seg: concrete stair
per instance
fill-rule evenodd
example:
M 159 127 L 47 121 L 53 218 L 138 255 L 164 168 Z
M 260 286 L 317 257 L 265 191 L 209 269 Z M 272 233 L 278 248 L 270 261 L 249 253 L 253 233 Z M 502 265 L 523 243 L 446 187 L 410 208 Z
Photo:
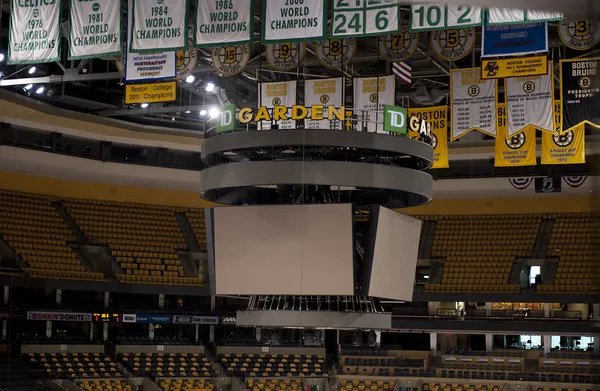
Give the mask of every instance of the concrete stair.
M 94 271 L 94 261 L 88 258 L 81 250 L 80 246 L 77 244 L 69 244 L 69 246 L 76 255 L 77 258 L 80 262 L 86 269 L 86 271 L 90 272 Z
M 84 255 L 91 260 L 94 268 L 94 271 L 103 273 L 106 279 L 115 279 L 117 274 L 123 274 L 124 272 L 117 263 L 114 257 L 109 252 L 106 246 L 85 245 L 87 246 L 81 246 L 81 250 Z
M 423 228 L 421 234 L 418 253 L 418 258 L 423 259 L 430 259 L 432 252 L 432 246 L 435 234 L 436 226 L 436 221 L 424 221 L 423 224 Z
M 186 277 L 198 277 L 198 268 L 192 258 L 191 253 L 187 252 L 179 251 L 177 255 L 183 267 L 184 271 Z
M 509 275 L 508 283 L 511 284 L 520 284 L 521 282 L 520 280 L 521 272 L 523 269 L 523 260 L 521 259 L 516 259 L 514 262 Z
M 17 257 L 15 252 L 0 236 L 0 267 L 14 267 L 17 261 Z
M 175 214 L 180 230 L 182 233 L 186 242 L 188 248 L 190 252 L 203 252 L 193 232 L 193 230 L 189 221 L 186 214 L 182 212 L 175 213 Z
M 555 219 L 543 219 L 540 224 L 533 250 L 532 254 L 532 258 L 537 259 L 545 259 L 548 247 L 551 237 L 553 226 L 555 222 Z
M 64 206 L 59 202 L 53 202 L 52 204 L 56 210 L 63 219 L 76 238 L 77 244 L 81 245 L 85 245 L 89 243 L 89 242 L 82 230 L 78 226 L 69 214 Z
M 556 276 L 557 270 L 558 270 L 559 260 L 555 258 L 546 259 L 542 274 L 542 283 L 545 285 L 552 285 Z

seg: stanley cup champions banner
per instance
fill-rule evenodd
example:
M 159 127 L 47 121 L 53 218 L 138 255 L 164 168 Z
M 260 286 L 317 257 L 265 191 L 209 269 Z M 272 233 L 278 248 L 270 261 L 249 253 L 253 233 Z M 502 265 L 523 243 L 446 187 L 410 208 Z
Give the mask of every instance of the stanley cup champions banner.
M 542 135 L 542 143 L 541 164 L 547 165 L 558 164 L 580 164 L 585 163 L 585 122 L 573 127 L 566 132 L 562 133 L 560 127 L 562 111 L 561 102 L 558 100 L 554 102 L 554 110 L 555 132 L 551 134 L 544 132 Z
M 408 109 L 408 114 L 409 122 L 411 117 L 416 117 L 423 120 L 431 126 L 431 135 L 433 151 L 433 163 L 432 168 L 449 168 L 448 149 L 448 106 L 438 106 L 436 107 L 431 107 L 415 109 Z M 420 133 L 411 131 L 409 125 L 408 136 L 412 138 L 420 138 Z
M 196 45 L 201 47 L 206 46 L 211 47 L 227 45 L 228 46 L 251 42 L 253 30 L 253 4 L 252 0 L 220 0 L 216 1 L 198 0 L 196 8 L 195 37 L 195 41 Z
M 263 43 L 268 43 L 302 41 L 316 41 L 325 39 L 327 30 L 327 4 L 326 0 L 262 0 L 263 6 L 262 37 Z
M 452 135 L 451 140 L 455 140 L 464 135 L 472 130 L 476 130 L 494 137 L 496 136 L 496 119 L 497 83 L 496 79 L 481 80 L 481 68 L 465 69 L 451 70 L 450 81 L 450 85 L 452 108 Z
M 132 53 L 185 50 L 187 46 L 187 30 L 188 22 L 187 18 L 188 0 L 131 0 L 133 7 L 131 29 L 128 33 L 130 36 L 129 46 Z
M 291 118 L 291 110 L 292 106 L 296 105 L 296 81 L 289 81 L 285 82 L 259 83 L 259 107 L 265 106 L 268 109 L 272 109 L 276 106 L 283 106 L 288 108 L 286 115 L 287 118 Z M 296 125 L 293 119 L 275 121 L 279 129 L 295 129 Z M 273 124 L 269 121 L 261 121 L 258 125 L 258 130 L 270 130 Z M 268 110 L 271 112 L 274 110 Z
M 582 123 L 586 123 L 596 127 L 600 127 L 600 125 L 591 122 L 590 120 L 600 118 L 600 72 L 600 57 L 595 58 L 581 59 L 569 59 L 560 61 L 560 71 L 561 97 L 563 108 L 563 112 L 561 125 L 561 131 L 565 132 Z
M 36 1 L 11 0 L 8 58 L 8 64 L 20 64 L 54 62 L 60 59 L 60 35 L 62 0 Z
M 71 0 L 69 10 L 70 14 L 69 59 L 82 59 L 108 56 L 121 55 L 123 47 L 122 38 L 122 19 L 121 15 L 122 5 L 122 0 L 107 0 L 90 2 L 86 1 Z
M 505 83 L 506 105 L 508 124 L 506 137 L 510 137 L 524 130 L 530 126 L 549 133 L 554 133 L 553 108 L 554 97 L 553 74 L 553 65 L 550 60 L 548 63 L 548 70 L 547 75 L 506 78 Z
M 338 120 L 334 116 L 331 122 L 328 118 L 328 107 L 332 106 L 339 109 L 343 105 L 344 89 L 343 78 L 333 78 L 329 79 L 306 80 L 305 85 L 304 102 L 309 112 L 309 116 L 305 121 L 305 129 L 333 129 L 342 130 L 343 122 Z M 312 112 L 311 106 L 324 106 L 322 113 Z M 313 119 L 313 115 L 324 118 L 322 119 Z
M 359 130 L 389 134 L 383 128 L 384 116 L 383 111 L 385 105 L 395 105 L 395 75 L 389 75 L 387 76 L 373 77 L 353 78 L 354 113 L 359 120 Z
M 536 134 L 535 128 L 529 127 L 511 137 L 507 137 L 507 130 L 508 126 L 507 111 L 506 104 L 502 103 L 497 105 L 497 136 L 495 140 L 495 156 L 494 167 L 525 166 L 536 166 Z

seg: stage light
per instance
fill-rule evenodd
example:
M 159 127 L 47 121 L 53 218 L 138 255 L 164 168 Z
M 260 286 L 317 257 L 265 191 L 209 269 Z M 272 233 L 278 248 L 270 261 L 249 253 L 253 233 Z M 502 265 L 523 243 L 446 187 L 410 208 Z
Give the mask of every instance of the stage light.
M 188 75 L 190 76 L 187 76 L 185 80 L 186 82 L 186 83 L 190 84 L 194 82 L 195 81 L 195 77 L 192 75 Z
M 215 119 L 220 113 L 218 108 L 214 107 L 213 107 L 209 109 L 209 112 L 208 112 L 211 119 Z
M 28 74 L 32 75 L 36 73 L 37 69 L 35 66 L 31 66 L 28 71 Z
M 207 112 L 207 110 L 206 109 L 202 109 L 201 111 L 200 109 L 199 115 L 202 117 L 206 116 Z
M 0 62 L 3 62 L 5 59 L 5 55 L 2 53 L 0 53 Z
M 24 91 L 28 91 L 32 89 L 35 86 L 32 84 L 28 84 L 24 86 L 23 89 Z
M 206 84 L 205 89 L 206 92 L 213 92 L 215 88 L 215 84 L 214 84 L 210 82 Z
M 41 86 L 35 91 L 37 95 L 40 95 L 44 93 L 45 91 L 45 87 Z
M 140 107 L 146 109 L 144 108 L 148 108 L 149 104 L 147 103 L 142 103 L 140 106 Z
M 185 113 L 185 114 L 189 114 L 192 112 L 190 110 L 186 110 Z

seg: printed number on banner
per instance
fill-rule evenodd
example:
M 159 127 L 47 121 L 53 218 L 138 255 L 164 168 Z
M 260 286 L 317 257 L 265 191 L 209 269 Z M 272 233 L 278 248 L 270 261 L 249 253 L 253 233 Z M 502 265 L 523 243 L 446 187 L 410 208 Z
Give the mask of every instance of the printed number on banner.
M 363 26 L 364 22 L 363 17 L 363 11 L 356 11 L 352 12 L 336 12 L 333 22 L 333 36 L 353 35 L 362 34 L 363 32 Z
M 447 27 L 468 27 L 481 24 L 481 7 L 462 5 L 457 6 L 447 6 Z
M 345 36 L 353 36 L 365 34 L 384 34 L 390 32 L 396 32 L 398 29 L 398 5 L 396 0 L 335 0 L 333 9 L 334 11 L 332 31 L 334 37 Z
M 218 0 L 215 2 L 216 6 L 216 10 L 224 10 L 231 9 L 233 8 L 233 4 L 231 0 L 227 1 L 228 0 Z
M 432 5 L 423 5 L 419 6 L 413 6 L 411 9 L 411 24 L 413 29 L 430 29 L 443 28 L 445 25 L 445 20 L 446 18 L 445 13 L 446 11 L 444 6 Z

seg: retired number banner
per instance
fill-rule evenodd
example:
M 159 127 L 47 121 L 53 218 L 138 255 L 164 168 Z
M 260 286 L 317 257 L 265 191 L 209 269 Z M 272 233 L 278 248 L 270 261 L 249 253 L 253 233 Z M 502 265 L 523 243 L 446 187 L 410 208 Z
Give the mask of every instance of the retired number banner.
M 262 23 L 262 43 L 292 42 L 297 41 L 315 41 L 325 39 L 327 30 L 327 4 L 325 0 L 263 0 L 263 15 L 265 19 Z
M 331 122 L 328 117 L 330 105 L 338 109 L 343 106 L 344 88 L 343 78 L 333 78 L 329 79 L 325 79 L 305 80 L 305 87 L 304 100 L 310 116 L 305 121 L 305 129 L 333 129 L 342 130 L 343 122 L 338 120 L 333 116 Z M 324 106 L 322 112 L 317 113 L 316 110 L 313 114 L 312 106 Z M 322 119 L 314 118 L 313 115 L 324 118 Z
M 198 0 L 196 8 L 195 37 L 195 46 L 202 47 L 228 46 L 251 42 L 253 31 L 253 0 L 218 0 L 214 1 L 202 0 Z
M 495 152 L 494 167 L 525 166 L 536 166 L 536 138 L 535 129 L 530 127 L 519 133 L 507 138 L 507 112 L 506 103 L 498 104 L 497 111 L 497 130 L 498 134 L 495 140 Z
M 562 111 L 561 102 L 558 100 L 554 102 L 554 112 L 555 132 L 551 134 L 547 133 L 542 133 L 542 143 L 541 164 L 547 165 L 558 164 L 581 164 L 585 163 L 585 123 L 580 124 L 563 133 L 560 128 Z
M 383 128 L 384 116 L 384 105 L 395 105 L 395 75 L 373 77 L 353 78 L 354 95 L 354 110 L 356 117 L 360 119 L 359 124 L 359 130 L 365 130 L 369 132 L 374 132 L 388 134 Z
M 20 64 L 54 62 L 60 59 L 60 35 L 62 0 L 33 2 L 33 1 L 11 0 L 8 58 L 8 64 Z
M 357 1 L 341 0 L 332 0 L 333 4 L 333 13 L 331 31 L 331 37 L 341 37 L 348 36 L 355 37 L 380 35 L 400 32 L 401 14 L 399 2 L 392 1 L 370 0 Z
M 291 110 L 292 106 L 296 105 L 296 81 L 288 81 L 285 82 L 259 83 L 259 107 L 265 107 L 268 109 L 272 109 L 276 106 L 283 106 L 288 108 L 286 116 L 291 119 Z M 290 120 L 280 120 L 276 123 L 279 129 L 295 129 L 296 125 L 295 120 L 288 119 Z M 261 121 L 258 125 L 258 130 L 270 130 L 273 124 L 269 121 Z M 274 110 L 268 110 L 271 112 Z
M 452 132 L 451 141 L 455 140 L 473 130 L 476 130 L 494 137 L 496 136 L 496 120 L 497 84 L 496 80 L 491 79 L 482 81 L 480 68 L 472 68 L 466 69 L 451 70 L 450 80 L 451 84 L 450 86 L 452 107 Z
M 122 4 L 122 0 L 104 0 L 100 2 L 91 2 L 76 0 L 70 0 L 70 10 L 69 60 L 82 59 L 108 56 L 121 55 L 123 50 L 122 33 L 122 19 L 121 14 Z
M 448 150 L 448 106 L 433 107 L 414 109 L 408 109 L 408 114 L 409 122 L 411 117 L 416 117 L 424 121 L 431 126 L 431 135 L 433 151 L 433 163 L 432 168 L 436 169 L 449 167 Z M 411 131 L 409 125 L 408 134 L 409 137 L 418 139 L 421 133 Z
M 582 123 L 586 123 L 599 128 L 600 126 L 589 120 L 600 118 L 600 71 L 600 57 L 594 58 L 560 60 L 560 73 L 561 95 L 563 107 L 563 114 L 561 118 L 561 131 L 565 132 Z
M 533 127 L 540 130 L 550 133 L 554 133 L 554 122 L 552 113 L 554 98 L 553 73 L 553 63 L 549 60 L 547 63 L 548 71 L 546 75 L 505 78 L 505 85 L 506 105 L 508 122 L 507 137 L 511 137 L 529 127 Z
M 188 0 L 130 0 L 133 4 L 132 20 L 129 45 L 132 53 L 185 50 L 187 46 L 187 18 Z

